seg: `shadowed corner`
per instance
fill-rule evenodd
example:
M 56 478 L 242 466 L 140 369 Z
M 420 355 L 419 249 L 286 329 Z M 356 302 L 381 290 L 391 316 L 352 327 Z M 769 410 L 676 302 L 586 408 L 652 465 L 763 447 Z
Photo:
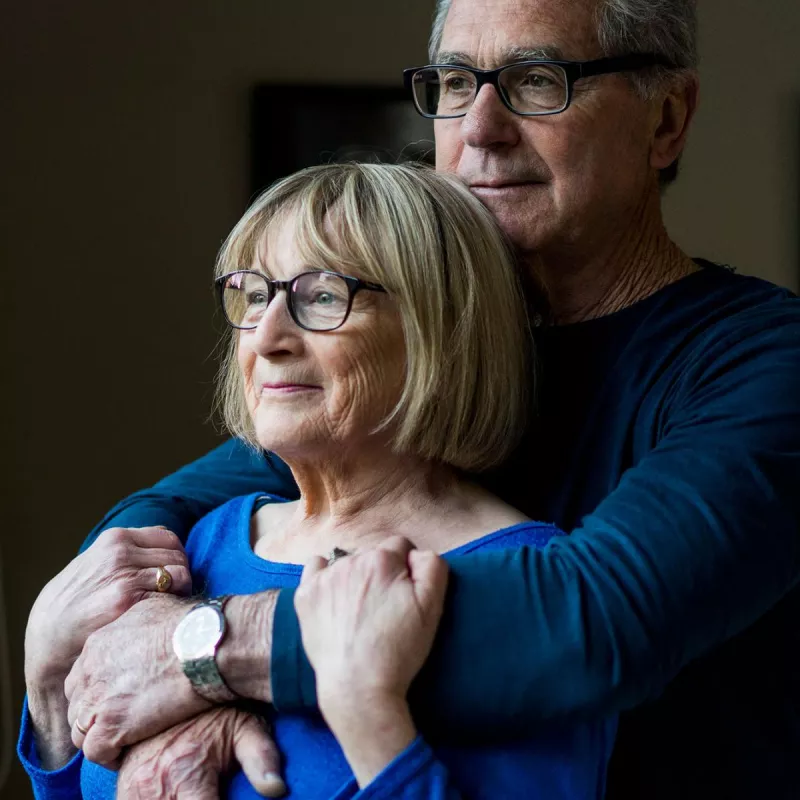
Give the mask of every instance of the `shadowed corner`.
M 793 139 L 794 143 L 792 151 L 794 161 L 792 173 L 794 177 L 793 210 L 792 217 L 795 235 L 795 257 L 796 273 L 795 277 L 796 291 L 800 292 L 800 97 L 794 102 Z
M 7 782 L 14 750 L 14 736 L 12 718 L 11 685 L 10 666 L 5 607 L 5 596 L 4 592 L 2 551 L 0 549 L 0 793 Z

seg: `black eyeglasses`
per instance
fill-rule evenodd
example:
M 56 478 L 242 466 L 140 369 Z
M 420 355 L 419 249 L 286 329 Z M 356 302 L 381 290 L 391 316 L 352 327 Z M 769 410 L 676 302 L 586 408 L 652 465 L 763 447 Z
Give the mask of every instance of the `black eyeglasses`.
M 228 324 L 237 329 L 244 330 L 256 328 L 266 309 L 279 291 L 285 291 L 288 310 L 294 322 L 300 327 L 309 331 L 332 331 L 342 326 L 351 312 L 354 295 L 361 290 L 385 292 L 384 287 L 352 277 L 326 271 L 311 271 L 300 274 L 288 281 L 271 280 L 261 273 L 250 270 L 242 270 L 223 275 L 215 280 L 222 311 Z
M 513 113 L 523 116 L 538 116 L 558 114 L 566 110 L 571 103 L 574 83 L 578 80 L 592 76 L 643 69 L 656 66 L 675 68 L 675 64 L 661 56 L 653 54 L 636 54 L 580 62 L 570 61 L 532 60 L 517 62 L 489 71 L 461 65 L 432 65 L 404 70 L 405 87 L 411 91 L 416 109 L 422 116 L 435 119 L 458 118 L 466 115 L 482 86 L 488 83 L 494 86 L 504 105 Z

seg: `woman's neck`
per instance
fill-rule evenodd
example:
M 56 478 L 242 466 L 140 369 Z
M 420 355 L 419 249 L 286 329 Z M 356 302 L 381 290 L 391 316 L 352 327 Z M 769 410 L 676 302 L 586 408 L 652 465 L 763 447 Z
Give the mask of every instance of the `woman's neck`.
M 499 528 L 522 521 L 525 517 L 479 487 L 463 479 L 449 466 L 392 452 L 390 446 L 364 446 L 352 452 L 327 453 L 325 457 L 305 460 L 286 458 L 300 490 L 300 500 L 282 507 L 265 507 L 266 514 L 279 515 L 279 525 L 273 515 L 260 534 L 268 537 L 259 554 L 278 560 L 294 560 L 313 553 L 323 553 L 335 546 L 349 550 L 376 546 L 390 536 L 403 535 L 418 546 L 443 552 Z
M 300 500 L 295 509 L 293 519 L 297 530 L 328 531 L 332 534 L 346 535 L 350 539 L 401 534 L 407 529 L 410 519 L 430 512 L 430 506 L 449 495 L 457 480 L 452 470 L 442 465 L 394 453 L 389 445 L 362 445 L 354 452 L 342 451 L 309 461 L 287 460 L 300 490 Z

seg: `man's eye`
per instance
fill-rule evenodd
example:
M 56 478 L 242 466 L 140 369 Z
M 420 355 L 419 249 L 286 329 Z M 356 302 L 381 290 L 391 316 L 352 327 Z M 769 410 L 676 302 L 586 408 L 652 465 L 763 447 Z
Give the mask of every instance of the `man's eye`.
M 443 90 L 449 93 L 457 93 L 470 92 L 472 89 L 472 81 L 462 73 L 451 73 L 443 75 L 441 82 Z
M 534 89 L 548 89 L 553 87 L 556 83 L 551 76 L 540 72 L 532 71 L 525 75 L 520 82 L 520 87 Z

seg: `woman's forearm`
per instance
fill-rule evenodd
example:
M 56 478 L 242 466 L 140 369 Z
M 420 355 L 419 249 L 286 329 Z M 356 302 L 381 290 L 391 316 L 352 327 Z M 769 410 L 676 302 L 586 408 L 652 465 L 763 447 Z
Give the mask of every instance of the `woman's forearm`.
M 51 684 L 50 688 L 28 686 L 28 707 L 35 735 L 36 747 L 43 770 L 52 771 L 62 768 L 78 753 L 71 740 L 71 731 L 68 721 L 68 703 L 63 690 L 63 681 L 59 684 Z
M 319 702 L 322 715 L 339 743 L 361 789 L 370 783 L 416 739 L 417 733 L 407 702 L 403 698 L 371 697 L 359 696 L 358 691 L 350 691 L 341 687 L 334 690 L 327 690 L 321 687 Z

